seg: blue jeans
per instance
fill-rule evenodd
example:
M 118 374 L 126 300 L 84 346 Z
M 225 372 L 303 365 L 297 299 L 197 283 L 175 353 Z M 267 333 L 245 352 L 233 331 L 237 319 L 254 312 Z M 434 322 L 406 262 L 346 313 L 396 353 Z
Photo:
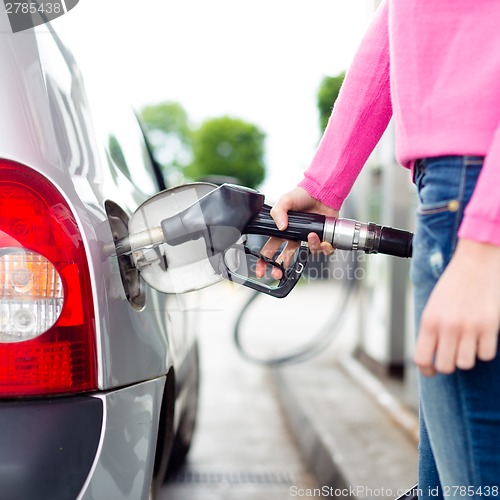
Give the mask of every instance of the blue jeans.
M 488 362 L 478 362 L 472 370 L 458 370 L 450 375 L 439 374 L 433 377 L 419 377 L 421 432 L 419 450 L 419 486 L 423 499 L 462 498 L 475 498 L 483 500 L 488 497 L 500 497 L 500 360 L 498 355 L 495 360 Z M 418 190 L 420 203 L 418 208 L 411 273 L 414 290 L 416 327 L 418 333 L 419 319 L 432 289 L 452 256 L 457 242 L 457 232 L 463 216 L 464 209 L 470 198 L 482 165 L 482 157 L 447 156 L 417 161 L 415 168 L 414 179 Z

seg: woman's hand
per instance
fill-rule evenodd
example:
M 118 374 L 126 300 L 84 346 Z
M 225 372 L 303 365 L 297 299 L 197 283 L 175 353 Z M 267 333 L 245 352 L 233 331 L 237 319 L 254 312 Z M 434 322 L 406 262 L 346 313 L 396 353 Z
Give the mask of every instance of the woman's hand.
M 335 217 L 339 217 L 339 212 L 329 207 L 311 196 L 303 189 L 303 188 L 297 187 L 292 190 L 281 197 L 271 210 L 271 214 L 279 230 L 284 230 L 288 225 L 288 211 L 292 210 L 297 211 L 322 214 L 326 216 Z M 322 252 L 326 255 L 330 255 L 334 250 L 333 246 L 327 242 L 321 242 L 317 234 L 311 232 L 308 236 L 308 242 L 311 252 L 316 253 Z M 294 254 L 299 245 L 297 242 L 288 241 L 277 260 L 286 267 L 290 264 Z M 274 256 L 282 244 L 284 240 L 273 237 L 268 240 L 261 250 L 261 254 L 269 258 Z M 262 260 L 258 260 L 256 268 L 256 277 L 263 277 L 265 273 L 267 264 Z M 275 279 L 281 278 L 281 270 L 273 268 L 272 274 Z
M 478 359 L 485 361 L 491 360 L 496 356 L 500 321 L 500 246 L 468 240 L 459 240 L 455 254 L 431 294 L 422 315 L 414 359 L 422 375 L 433 376 L 438 372 L 445 374 L 451 373 L 456 369 L 471 369 Z

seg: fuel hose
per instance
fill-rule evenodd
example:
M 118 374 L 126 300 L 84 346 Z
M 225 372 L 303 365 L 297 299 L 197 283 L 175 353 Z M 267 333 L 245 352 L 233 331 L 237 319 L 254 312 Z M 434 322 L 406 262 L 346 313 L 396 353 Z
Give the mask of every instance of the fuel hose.
M 332 343 L 340 331 L 340 327 L 347 313 L 349 304 L 356 292 L 358 287 L 356 277 L 356 271 L 360 265 L 357 258 L 352 260 L 355 262 L 352 274 L 341 286 L 341 295 L 332 311 L 327 317 L 322 327 L 317 331 L 312 339 L 301 347 L 280 356 L 267 358 L 261 358 L 250 353 L 245 348 L 242 341 L 242 329 L 248 314 L 251 312 L 252 306 L 261 294 L 259 291 L 253 291 L 243 305 L 238 314 L 233 329 L 233 339 L 237 350 L 242 357 L 248 361 L 263 366 L 274 367 L 303 362 L 312 358 L 324 351 L 326 347 Z

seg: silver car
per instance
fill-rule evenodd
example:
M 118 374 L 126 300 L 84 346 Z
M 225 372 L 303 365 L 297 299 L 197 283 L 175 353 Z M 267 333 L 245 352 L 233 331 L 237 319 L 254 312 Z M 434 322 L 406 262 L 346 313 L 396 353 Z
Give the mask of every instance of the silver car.
M 189 302 L 197 297 L 160 294 L 145 285 L 129 256 L 115 257 L 112 242 L 128 235 L 128 219 L 146 199 L 165 187 L 159 169 L 154 163 L 138 119 L 130 109 L 112 103 L 110 94 L 103 94 L 98 85 L 87 92 L 87 82 L 71 55 L 48 25 L 12 34 L 3 2 L 0 9 L 0 438 L 0 499 L 145 499 L 153 497 L 169 466 L 178 467 L 188 450 L 195 422 L 198 387 L 198 357 L 195 333 L 196 317 Z

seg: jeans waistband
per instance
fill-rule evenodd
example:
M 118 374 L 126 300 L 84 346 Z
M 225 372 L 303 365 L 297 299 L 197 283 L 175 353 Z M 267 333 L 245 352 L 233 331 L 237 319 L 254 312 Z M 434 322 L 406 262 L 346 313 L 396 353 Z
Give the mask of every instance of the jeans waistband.
M 428 166 L 446 162 L 447 166 L 456 166 L 456 168 L 461 168 L 468 165 L 482 165 L 485 157 L 478 155 L 445 155 L 441 156 L 417 159 L 414 161 L 412 171 L 412 178 L 414 183 L 418 175 Z

